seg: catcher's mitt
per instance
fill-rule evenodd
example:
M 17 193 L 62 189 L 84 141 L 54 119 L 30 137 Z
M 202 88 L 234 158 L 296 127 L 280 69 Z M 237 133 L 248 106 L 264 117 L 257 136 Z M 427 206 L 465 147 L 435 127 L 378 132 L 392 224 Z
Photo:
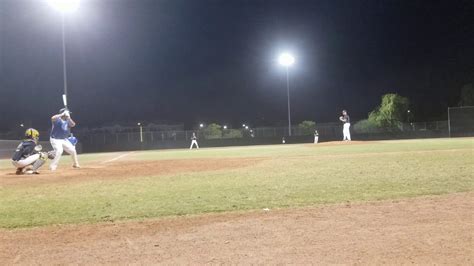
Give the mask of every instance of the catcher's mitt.
M 53 159 L 55 158 L 55 152 L 53 149 L 52 151 L 48 151 L 47 154 L 48 159 L 52 160 Z

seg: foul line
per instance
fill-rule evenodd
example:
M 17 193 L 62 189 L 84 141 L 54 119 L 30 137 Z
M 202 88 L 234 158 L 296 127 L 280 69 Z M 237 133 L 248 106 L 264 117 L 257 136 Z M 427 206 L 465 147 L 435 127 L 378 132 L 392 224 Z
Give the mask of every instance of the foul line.
M 101 164 L 103 164 L 115 161 L 120 159 L 133 153 L 134 152 L 130 152 L 123 154 L 108 160 L 101 162 Z

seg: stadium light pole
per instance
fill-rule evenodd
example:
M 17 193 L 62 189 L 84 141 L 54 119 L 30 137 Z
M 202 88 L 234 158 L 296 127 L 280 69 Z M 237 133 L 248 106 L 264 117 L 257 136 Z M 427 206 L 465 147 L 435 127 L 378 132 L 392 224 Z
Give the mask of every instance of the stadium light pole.
M 63 70 L 63 92 L 67 99 L 67 79 L 66 56 L 66 52 L 65 29 L 65 16 L 67 13 L 71 13 L 78 9 L 80 0 L 46 0 L 50 5 L 59 12 L 61 13 L 62 40 L 62 48 Z
M 289 68 L 294 64 L 295 60 L 295 58 L 289 53 L 281 53 L 278 59 L 279 64 L 285 67 L 286 71 L 287 89 L 287 95 L 288 115 L 288 133 L 290 137 L 291 135 L 291 116 L 290 99 L 290 95 L 289 74 Z

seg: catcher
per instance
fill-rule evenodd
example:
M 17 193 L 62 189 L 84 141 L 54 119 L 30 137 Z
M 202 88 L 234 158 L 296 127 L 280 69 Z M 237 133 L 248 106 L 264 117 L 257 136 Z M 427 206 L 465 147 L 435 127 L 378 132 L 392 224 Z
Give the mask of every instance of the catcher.
M 39 133 L 36 129 L 30 128 L 26 130 L 25 135 L 26 139 L 21 142 L 16 149 L 12 157 L 12 164 L 17 168 L 16 173 L 17 175 L 26 174 L 39 174 L 38 170 L 43 166 L 48 158 L 53 160 L 54 156 L 54 152 L 41 152 L 42 148 L 41 145 L 38 145 Z

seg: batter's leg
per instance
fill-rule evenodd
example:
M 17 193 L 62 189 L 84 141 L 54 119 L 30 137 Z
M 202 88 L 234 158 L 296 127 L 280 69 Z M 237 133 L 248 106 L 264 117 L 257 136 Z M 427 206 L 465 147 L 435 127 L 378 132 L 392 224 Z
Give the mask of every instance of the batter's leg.
M 63 152 L 63 146 L 62 142 L 66 140 L 61 140 L 52 138 L 51 137 L 50 142 L 55 152 L 55 156 L 53 160 L 51 162 L 49 168 L 51 171 L 55 171 L 56 170 L 60 160 L 61 156 Z
M 64 150 L 65 151 L 69 154 L 70 154 L 73 160 L 73 167 L 76 168 L 80 168 L 79 162 L 78 159 L 77 152 L 75 147 L 72 143 L 67 140 L 65 140 L 62 146 Z

